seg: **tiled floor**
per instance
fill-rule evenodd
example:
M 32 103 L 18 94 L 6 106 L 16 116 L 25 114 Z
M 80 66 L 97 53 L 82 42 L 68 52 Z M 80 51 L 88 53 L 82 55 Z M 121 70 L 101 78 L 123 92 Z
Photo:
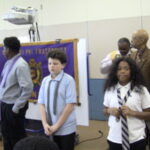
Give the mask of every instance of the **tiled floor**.
M 77 134 L 79 134 L 79 142 L 81 142 L 85 140 L 90 139 L 96 138 L 102 135 L 98 132 L 99 130 L 103 132 L 103 136 L 100 138 L 96 140 L 84 142 L 77 145 L 75 149 L 76 150 L 106 150 L 107 148 L 107 144 L 106 140 L 108 129 L 107 122 L 103 121 L 90 121 L 90 125 L 89 127 L 79 126 L 78 126 L 77 130 Z M 0 150 L 3 150 L 2 143 L 1 141 L 0 144 Z

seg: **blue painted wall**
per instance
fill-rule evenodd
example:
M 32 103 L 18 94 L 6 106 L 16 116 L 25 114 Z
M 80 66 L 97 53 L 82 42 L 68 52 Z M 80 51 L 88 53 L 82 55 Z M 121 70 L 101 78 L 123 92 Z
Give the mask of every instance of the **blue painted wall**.
M 90 79 L 90 83 L 89 81 L 90 87 L 90 91 L 92 95 L 93 96 L 89 96 L 89 111 L 90 119 L 93 120 L 107 120 L 107 117 L 103 115 L 103 99 L 104 97 L 103 88 L 105 81 L 105 79 Z

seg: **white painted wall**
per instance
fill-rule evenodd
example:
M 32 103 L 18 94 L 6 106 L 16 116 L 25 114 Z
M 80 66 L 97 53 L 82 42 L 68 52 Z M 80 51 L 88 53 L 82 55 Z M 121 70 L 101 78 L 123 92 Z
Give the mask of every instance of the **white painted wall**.
M 108 19 L 132 17 L 140 16 L 141 14 L 140 4 L 141 0 L 88 0 L 88 20 L 93 20 Z M 150 3 L 150 2 L 146 1 L 148 2 L 145 1 L 145 3 Z M 150 11 L 149 12 L 150 14 Z
M 41 37 L 41 41 L 52 41 L 58 38 L 64 39 L 79 38 L 87 38 L 87 50 L 93 54 L 90 57 L 90 78 L 105 78 L 100 72 L 100 63 L 101 59 L 105 57 L 109 52 L 117 48 L 117 42 L 119 38 L 124 37 L 131 38 L 131 35 L 136 29 L 143 28 L 147 30 L 150 34 L 150 10 L 149 8 L 150 4 L 150 0 L 35 0 L 0 0 L 0 17 L 12 7 L 15 6 L 27 7 L 30 6 L 39 10 L 39 15 L 38 20 L 40 33 Z M 1 44 L 5 36 L 17 36 L 23 38 L 28 38 L 29 25 L 14 25 L 0 19 L 0 42 Z
M 117 18 L 124 18 L 150 15 L 150 11 L 149 7 L 150 5 L 150 1 L 148 0 L 35 0 L 0 0 L 0 17 L 12 7 L 15 6 L 26 7 L 30 6 L 38 9 L 39 13 L 39 26 L 50 25 L 69 23 L 82 22 L 94 20 L 112 19 Z M 0 30 L 7 29 L 21 28 L 24 26 L 17 26 L 6 22 L 1 19 L 0 20 Z

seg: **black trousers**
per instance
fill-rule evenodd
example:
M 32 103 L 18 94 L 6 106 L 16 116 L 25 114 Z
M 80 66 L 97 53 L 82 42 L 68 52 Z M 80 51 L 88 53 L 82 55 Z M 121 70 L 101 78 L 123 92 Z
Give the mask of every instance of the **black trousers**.
M 73 133 L 68 135 L 62 136 L 53 136 L 53 138 L 54 142 L 58 145 L 59 149 L 60 150 L 74 150 L 75 140 L 75 133 Z
M 21 109 L 20 109 L 18 114 L 13 113 L 12 109 L 13 105 L 14 104 L 7 104 L 2 102 L 1 105 L 2 128 L 2 132 L 3 140 L 4 150 L 13 150 L 14 145 L 21 139 L 27 136 L 26 135 L 26 134 L 24 126 L 25 114 L 28 107 L 28 103 Z
M 144 139 L 139 141 L 138 141 L 134 143 L 130 144 L 130 150 L 146 150 L 146 140 Z M 122 150 L 122 145 L 120 144 L 114 143 L 110 141 L 108 141 L 109 146 L 109 150 Z

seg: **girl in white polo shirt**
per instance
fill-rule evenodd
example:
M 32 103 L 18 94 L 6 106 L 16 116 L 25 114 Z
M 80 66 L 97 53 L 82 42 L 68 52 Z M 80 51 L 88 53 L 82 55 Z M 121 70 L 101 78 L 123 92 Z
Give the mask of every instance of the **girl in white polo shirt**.
M 145 121 L 143 120 L 149 120 L 150 118 L 150 95 L 145 85 L 145 83 L 142 75 L 139 68 L 138 68 L 136 64 L 132 59 L 128 58 L 118 58 L 114 63 L 111 68 L 110 72 L 106 81 L 104 91 L 105 91 L 104 100 L 103 105 L 104 103 L 104 114 L 109 116 L 108 122 L 109 128 L 108 138 L 107 136 L 109 146 L 109 150 L 146 150 L 145 131 Z

